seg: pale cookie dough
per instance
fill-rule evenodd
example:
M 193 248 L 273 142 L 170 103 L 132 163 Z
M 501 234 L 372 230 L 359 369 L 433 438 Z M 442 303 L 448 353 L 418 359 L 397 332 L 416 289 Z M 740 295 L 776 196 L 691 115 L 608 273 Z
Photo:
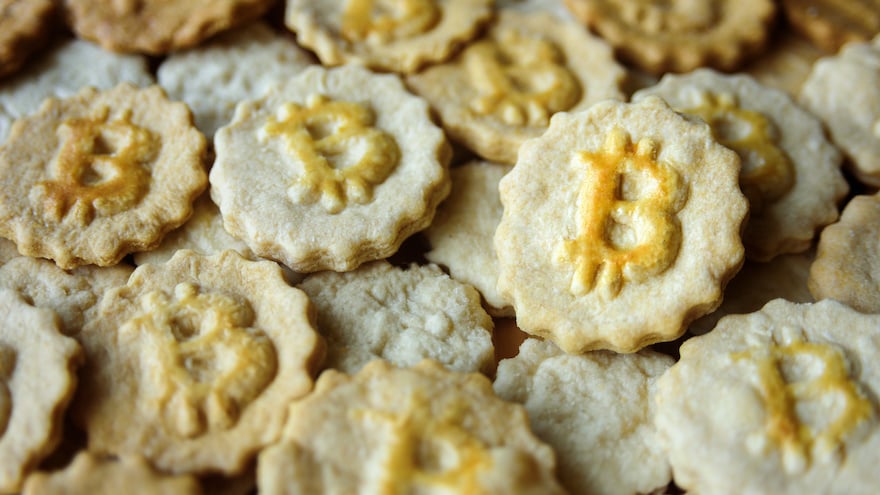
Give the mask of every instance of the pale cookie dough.
M 41 47 L 50 36 L 55 18 L 57 3 L 53 0 L 0 0 L 0 79 L 17 71 L 35 50 Z
M 543 137 L 525 141 L 514 169 L 502 179 L 499 186 L 504 215 L 493 239 L 500 266 L 498 290 L 515 308 L 518 327 L 529 333 L 545 337 L 572 354 L 597 349 L 632 352 L 655 342 L 673 340 L 682 334 L 689 322 L 719 306 L 724 286 L 742 265 L 744 250 L 739 236 L 748 206 L 738 186 L 739 156 L 715 141 L 707 124 L 672 111 L 658 98 L 647 98 L 636 104 L 609 101 L 598 103 L 585 112 L 556 114 Z
M 776 299 L 754 314 L 724 317 L 711 333 L 687 340 L 680 348 L 681 359 L 658 381 L 656 423 L 663 447 L 668 453 L 676 485 L 691 493 L 740 493 L 778 495 L 812 493 L 858 495 L 877 494 L 877 467 L 880 463 L 880 428 L 877 399 L 880 388 L 880 315 L 863 315 L 833 300 L 804 305 Z
M 578 22 L 571 12 L 566 8 L 563 0 L 496 0 L 496 7 L 498 11 L 509 10 L 515 10 L 523 12 L 548 12 L 564 20 Z
M 853 43 L 846 46 L 835 56 L 823 58 L 817 61 L 801 89 L 800 102 L 809 110 L 823 120 L 833 141 L 849 157 L 852 172 L 860 181 L 875 187 L 880 186 L 880 35 L 871 43 Z
M 286 0 L 285 25 L 296 34 L 299 43 L 315 52 L 324 65 L 359 64 L 378 70 L 411 73 L 428 64 L 440 62 L 446 59 L 464 43 L 472 39 L 493 14 L 493 0 Z
M 450 182 L 447 166 L 452 152 L 441 129 L 431 122 L 427 102 L 408 93 L 396 75 L 377 75 L 355 65 L 334 69 L 310 68 L 262 99 L 239 104 L 234 120 L 215 135 L 216 160 L 210 173 L 211 195 L 220 208 L 226 230 L 244 241 L 259 256 L 278 260 L 299 273 L 329 269 L 346 272 L 367 261 L 385 258 L 396 252 L 404 239 L 429 225 L 438 204 L 449 194 Z
M 656 380 L 674 363 L 672 358 L 649 350 L 627 355 L 601 351 L 580 355 L 565 354 L 550 342 L 529 338 L 521 345 L 517 357 L 499 362 L 494 389 L 501 398 L 524 404 L 534 433 L 555 449 L 559 464 L 558 474 L 562 484 L 571 494 L 614 495 L 631 495 L 649 493 L 667 486 L 671 480 L 671 470 L 664 454 L 657 441 L 657 434 L 653 424 L 654 406 L 653 398 Z
M 9 261 L 14 258 L 21 256 L 18 252 L 14 242 L 6 239 L 0 238 L 0 266 L 1 266 Z
M 57 316 L 50 310 L 34 307 L 28 304 L 12 290 L 0 288 L 0 493 L 17 493 L 28 473 L 35 469 L 42 459 L 49 455 L 60 441 L 64 412 L 74 393 L 77 381 L 76 370 L 82 360 L 81 347 L 72 339 L 60 334 Z
M 498 185 L 501 179 L 513 167 L 486 162 L 473 161 L 450 170 L 453 185 L 451 194 L 440 206 L 433 222 L 423 233 L 432 247 L 424 256 L 430 261 L 447 267 L 452 277 L 472 285 L 482 294 L 489 313 L 495 316 L 513 316 L 513 308 L 501 297 L 496 288 L 499 268 L 493 245 L 494 234 L 503 214 L 503 210 L 498 191 Z
M 398 369 L 383 361 L 372 361 L 353 377 L 331 370 L 322 373 L 313 393 L 290 408 L 290 416 L 281 441 L 260 453 L 258 465 L 258 487 L 261 494 L 270 495 L 300 493 L 319 494 L 356 493 L 426 493 L 442 486 L 448 493 L 515 494 L 564 494 L 554 475 L 555 453 L 531 433 L 523 406 L 502 401 L 493 393 L 489 379 L 479 374 L 449 372 L 433 361 L 425 361 L 412 368 Z
M 80 375 L 82 383 L 73 405 L 73 418 L 88 434 L 88 449 L 97 453 L 141 454 L 160 470 L 171 473 L 240 473 L 259 450 L 278 439 L 286 416 L 285 406 L 310 392 L 315 372 L 323 356 L 323 342 L 314 330 L 314 311 L 305 294 L 285 283 L 280 269 L 275 263 L 247 261 L 231 250 L 208 258 L 189 251 L 181 251 L 165 264 L 138 266 L 126 286 L 109 291 L 102 299 L 97 317 L 89 321 L 77 337 L 85 349 L 88 360 Z
M 632 97 L 634 102 L 651 95 L 661 97 L 675 110 L 700 117 L 709 124 L 716 139 L 723 145 L 736 151 L 742 160 L 740 185 L 750 204 L 749 219 L 743 237 L 747 256 L 758 261 L 768 261 L 779 254 L 801 252 L 809 248 L 818 229 L 838 218 L 837 203 L 848 193 L 848 186 L 840 169 L 843 156 L 825 137 L 821 122 L 796 104 L 786 93 L 762 85 L 746 75 L 726 75 L 707 69 L 700 69 L 685 75 L 667 75 L 655 86 L 641 90 Z
M 207 43 L 187 51 L 178 52 L 170 55 L 160 65 L 157 72 L 158 83 L 167 90 L 170 97 L 187 103 L 193 112 L 197 127 L 210 139 L 219 128 L 232 120 L 236 104 L 240 101 L 261 97 L 274 85 L 296 76 L 307 66 L 313 63 L 312 57 L 295 43 L 291 37 L 276 32 L 265 23 L 255 22 L 221 35 Z
M 368 362 L 375 359 L 384 359 L 397 366 L 413 366 L 425 358 L 434 359 L 451 370 L 463 372 L 490 372 L 494 364 L 494 350 L 492 342 L 493 322 L 480 305 L 479 294 L 470 286 L 452 279 L 434 265 L 419 266 L 414 264 L 405 269 L 395 267 L 384 261 L 376 261 L 348 273 L 320 272 L 307 277 L 298 287 L 307 293 L 317 310 L 317 328 L 327 341 L 328 353 L 325 366 L 347 373 L 355 373 Z
M 614 60 L 610 47 L 601 40 L 592 36 L 578 24 L 562 20 L 548 13 L 526 13 L 504 10 L 483 37 L 470 44 L 450 62 L 429 68 L 407 79 L 408 84 L 417 93 L 427 99 L 436 110 L 450 136 L 487 160 L 511 164 L 516 161 L 517 151 L 524 140 L 539 136 L 546 130 L 550 117 L 556 112 L 582 110 L 603 99 L 624 99 L 620 88 L 626 71 Z

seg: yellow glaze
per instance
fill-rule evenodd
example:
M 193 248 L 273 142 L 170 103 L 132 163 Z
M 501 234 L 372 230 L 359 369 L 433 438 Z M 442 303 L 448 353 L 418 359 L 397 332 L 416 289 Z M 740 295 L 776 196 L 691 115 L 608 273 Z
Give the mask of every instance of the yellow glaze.
M 7 384 L 11 379 L 15 367 L 16 355 L 15 351 L 8 347 L 0 345 L 0 440 L 7 429 L 12 410 L 12 397 Z
M 441 11 L 434 0 L 350 0 L 346 3 L 342 16 L 341 34 L 347 40 L 353 42 L 367 41 L 381 43 L 410 38 L 426 32 L 435 26 L 441 16 Z

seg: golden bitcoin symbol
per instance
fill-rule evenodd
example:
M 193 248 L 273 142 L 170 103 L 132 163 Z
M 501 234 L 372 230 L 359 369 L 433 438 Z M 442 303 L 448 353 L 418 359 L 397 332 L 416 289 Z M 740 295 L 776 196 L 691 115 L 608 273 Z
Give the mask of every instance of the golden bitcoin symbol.
M 719 11 L 716 2 L 701 0 L 653 0 L 651 1 L 639 1 L 622 3 L 620 12 L 623 19 L 633 26 L 639 26 L 643 30 L 650 33 L 694 32 L 704 31 L 717 26 Z
M 79 224 L 84 225 L 92 221 L 96 211 L 105 216 L 117 213 L 133 206 L 145 195 L 149 187 L 150 174 L 144 164 L 155 152 L 155 139 L 149 131 L 132 123 L 128 114 L 119 119 L 108 121 L 108 110 L 96 118 L 78 118 L 66 120 L 59 129 L 62 143 L 56 159 L 52 180 L 40 182 L 36 187 L 42 200 L 43 213 L 52 221 L 59 222 L 69 213 Z
M 434 0 L 349 0 L 345 7 L 342 18 L 341 32 L 344 38 L 350 41 L 372 41 L 383 43 L 400 39 L 405 39 L 426 32 L 436 24 L 440 16 L 440 12 Z
M 577 238 L 563 241 L 556 250 L 556 261 L 565 267 L 576 266 L 570 289 L 573 294 L 582 295 L 590 292 L 598 285 L 604 286 L 612 297 L 618 295 L 624 280 L 638 282 L 665 271 L 676 258 L 681 243 L 681 227 L 676 215 L 686 202 L 686 188 L 676 170 L 666 163 L 657 161 L 657 144 L 649 139 L 642 139 L 635 147 L 627 134 L 620 129 L 614 129 L 606 138 L 604 149 L 598 152 L 579 152 L 579 158 L 586 167 L 587 177 L 581 188 L 578 200 L 579 233 Z
M 382 183 L 393 171 L 400 159 L 400 151 L 393 137 L 373 126 L 374 117 L 370 109 L 358 103 L 330 100 L 322 95 L 310 98 L 306 108 L 291 102 L 281 107 L 276 118 L 271 116 L 263 129 L 268 136 L 281 135 L 285 141 L 287 150 L 303 168 L 302 172 L 288 190 L 289 197 L 296 203 L 312 203 L 319 200 L 327 212 L 336 213 L 342 210 L 349 201 L 364 204 L 372 199 L 373 186 Z
M 7 384 L 11 380 L 16 360 L 16 354 L 14 350 L 8 347 L 0 345 L 0 439 L 6 431 L 12 410 L 12 397 Z
M 501 32 L 496 40 L 486 40 L 475 43 L 464 52 L 464 62 L 472 84 L 479 96 L 470 104 L 472 111 L 482 115 L 495 115 L 508 125 L 521 126 L 547 126 L 551 114 L 569 109 L 577 103 L 581 95 L 581 89 L 577 79 L 567 68 L 563 54 L 553 43 L 544 39 L 525 35 L 516 30 L 509 29 Z

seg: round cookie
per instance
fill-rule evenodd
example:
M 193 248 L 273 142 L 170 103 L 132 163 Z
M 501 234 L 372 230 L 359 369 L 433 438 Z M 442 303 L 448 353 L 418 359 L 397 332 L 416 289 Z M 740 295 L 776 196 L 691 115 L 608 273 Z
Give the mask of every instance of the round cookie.
M 50 33 L 50 28 L 54 20 L 56 9 L 56 3 L 52 0 L 0 0 L 0 78 L 16 72 L 32 53 L 44 44 Z
M 867 41 L 880 32 L 880 0 L 782 0 L 781 4 L 790 25 L 825 51 L 836 52 L 846 43 Z

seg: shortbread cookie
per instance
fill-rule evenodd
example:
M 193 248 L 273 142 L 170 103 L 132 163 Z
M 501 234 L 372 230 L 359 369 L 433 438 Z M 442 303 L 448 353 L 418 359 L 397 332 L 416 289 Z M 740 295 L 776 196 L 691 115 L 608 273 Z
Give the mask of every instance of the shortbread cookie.
M 270 0 L 200 0 L 178 1 L 156 0 L 119 0 L 108 4 L 103 0 L 64 0 L 64 13 L 71 28 L 78 37 L 91 40 L 100 44 L 105 49 L 117 52 L 137 52 L 155 55 L 160 55 L 193 46 L 217 33 L 262 16 L 274 3 Z
M 776 13 L 776 4 L 771 0 L 730 0 L 708 1 L 676 0 L 668 1 L 646 0 L 639 1 L 617 0 L 564 0 L 569 9 L 589 27 L 609 42 L 623 59 L 651 73 L 657 74 L 668 71 L 687 72 L 706 65 L 725 70 L 734 70 L 745 60 L 761 52 L 766 44 Z
M 503 214 L 503 207 L 499 198 L 498 185 L 501 179 L 512 167 L 486 162 L 473 161 L 450 170 L 453 185 L 451 194 L 440 206 L 434 220 L 424 233 L 432 248 L 424 254 L 428 260 L 447 267 L 452 277 L 472 285 L 482 294 L 489 313 L 495 316 L 513 316 L 513 308 L 498 293 L 496 287 L 499 268 L 493 245 L 494 234 Z
M 656 97 L 632 104 L 610 101 L 598 103 L 585 112 L 556 114 L 545 134 L 522 145 L 516 167 L 502 179 L 499 186 L 504 215 L 493 239 L 500 266 L 498 290 L 514 306 L 520 329 L 549 339 L 568 353 L 577 353 L 600 348 L 630 353 L 652 343 L 674 339 L 681 335 L 690 321 L 717 308 L 726 282 L 741 267 L 744 250 L 739 236 L 748 206 L 738 186 L 739 156 L 715 141 L 707 124 L 675 113 Z
M 447 63 L 429 68 L 408 78 L 407 82 L 414 91 L 426 98 L 437 111 L 451 137 L 460 142 L 487 160 L 512 164 L 516 161 L 517 151 L 523 140 L 541 135 L 546 129 L 551 115 L 560 111 L 575 111 L 585 109 L 597 101 L 611 98 L 623 99 L 620 87 L 626 72 L 614 59 L 609 46 L 588 33 L 578 24 L 565 21 L 546 13 L 524 13 L 512 11 L 501 11 L 485 36 L 469 45 L 458 55 Z
M 790 24 L 794 29 L 808 37 L 816 45 L 829 52 L 837 52 L 845 43 L 867 41 L 880 32 L 880 0 L 782 0 L 781 5 Z
M 854 43 L 844 47 L 838 55 L 821 59 L 816 62 L 801 91 L 800 102 L 809 110 L 823 120 L 828 129 L 831 138 L 851 160 L 852 172 L 861 181 L 875 187 L 880 186 L 880 35 L 871 43 Z
M 711 333 L 687 340 L 680 348 L 681 359 L 658 381 L 656 423 L 664 449 L 668 452 L 676 485 L 690 493 L 740 493 L 781 495 L 809 493 L 867 495 L 877 492 L 877 467 L 880 463 L 880 428 L 877 399 L 880 389 L 880 340 L 877 333 L 880 315 L 864 315 L 831 300 L 801 305 L 776 299 L 754 314 L 724 317 Z
M 578 22 L 571 12 L 566 8 L 563 0 L 496 0 L 496 5 L 498 10 L 514 10 L 531 13 L 536 12 L 548 12 L 564 20 Z
M 61 335 L 56 315 L 50 310 L 34 307 L 28 304 L 12 290 L 0 288 L 0 493 L 13 493 L 19 490 L 24 479 L 54 448 L 60 440 L 62 420 L 67 405 L 73 395 L 77 380 L 75 370 L 81 361 L 81 349 L 73 339 Z
M 352 377 L 332 370 L 322 373 L 313 393 L 290 408 L 290 416 L 281 441 L 260 453 L 258 468 L 259 493 L 269 495 L 288 493 L 330 494 L 341 493 L 426 493 L 429 487 L 441 486 L 450 493 L 517 494 L 563 494 L 554 476 L 555 458 L 553 451 L 531 433 L 523 407 L 496 398 L 488 378 L 476 373 L 454 373 L 429 360 L 409 369 L 394 368 L 384 361 L 373 361 Z
M 0 78 L 15 72 L 34 51 L 43 45 L 50 33 L 51 24 L 54 18 L 57 3 L 52 0 L 0 0 Z
M 61 471 L 51 472 L 37 472 L 29 477 L 24 486 L 23 495 L 116 495 L 124 493 L 131 495 L 202 495 L 202 489 L 197 479 L 189 475 L 170 476 L 159 473 L 140 456 L 123 456 L 118 459 L 97 456 L 89 452 L 81 452 L 76 456 L 71 464 Z
M 171 98 L 186 102 L 193 112 L 197 127 L 210 139 L 219 128 L 232 120 L 236 104 L 240 101 L 262 97 L 272 85 L 294 77 L 314 61 L 312 57 L 295 43 L 291 37 L 277 33 L 263 22 L 255 22 L 226 33 L 205 44 L 188 51 L 178 52 L 166 58 L 159 67 L 157 74 L 159 84 L 165 88 Z
M 653 423 L 655 382 L 674 362 L 672 358 L 646 349 L 636 354 L 623 355 L 602 351 L 579 355 L 565 354 L 550 342 L 529 338 L 521 345 L 517 357 L 499 362 L 494 387 L 495 392 L 504 399 L 524 404 L 533 431 L 557 453 L 559 465 L 558 474 L 562 484 L 571 494 L 626 495 L 650 493 L 671 483 L 671 469 L 657 441 Z
M 826 54 L 802 37 L 787 30 L 783 30 L 773 39 L 769 49 L 742 70 L 753 77 L 762 84 L 785 91 L 793 98 L 797 98 L 803 84 L 810 72 L 815 61 Z
M 15 243 L 6 239 L 0 238 L 0 266 L 1 266 L 9 261 L 14 258 L 20 256 L 15 245 Z
M 492 17 L 493 0 L 286 0 L 285 25 L 296 34 L 299 43 L 315 52 L 324 65 L 359 64 L 378 70 L 411 73 L 428 64 L 440 62 L 446 59 L 462 44 L 473 38 L 481 27 Z
M 801 252 L 809 248 L 818 229 L 838 218 L 837 204 L 849 190 L 841 171 L 842 155 L 826 138 L 820 121 L 801 108 L 784 92 L 761 85 L 747 75 L 725 75 L 705 68 L 684 75 L 666 75 L 657 85 L 640 91 L 633 96 L 633 102 L 652 94 L 661 97 L 674 109 L 702 118 L 709 124 L 716 139 L 723 145 L 736 151 L 742 160 L 740 185 L 750 204 L 749 220 L 743 236 L 747 257 L 766 262 L 779 254 Z
M 48 99 L 35 114 L 15 121 L 6 144 L 0 148 L 0 235 L 14 241 L 22 254 L 53 259 L 60 267 L 67 269 L 86 264 L 115 265 L 128 253 L 152 248 L 159 243 L 164 234 L 182 224 L 191 214 L 193 201 L 207 186 L 204 164 L 206 145 L 204 136 L 193 127 L 191 114 L 185 104 L 170 102 L 158 85 L 142 90 L 124 82 L 113 89 L 101 92 L 89 87 L 66 100 Z
M 355 373 L 368 362 L 375 359 L 384 359 L 397 366 L 412 366 L 428 357 L 455 371 L 468 372 L 475 371 L 490 372 L 494 365 L 492 338 L 493 322 L 480 304 L 479 294 L 470 286 L 452 279 L 434 265 L 419 266 L 414 264 L 406 269 L 395 267 L 384 261 L 376 261 L 348 273 L 322 272 L 309 276 L 298 287 L 306 293 L 317 308 L 317 329 L 326 339 L 328 350 L 325 366 L 347 373 Z
M 286 416 L 285 406 L 311 390 L 313 374 L 323 356 L 323 343 L 314 330 L 314 312 L 305 294 L 287 285 L 275 263 L 247 261 L 231 250 L 209 257 L 182 250 L 165 264 L 138 266 L 125 287 L 112 290 L 101 300 L 98 317 L 88 322 L 78 336 L 89 359 L 81 374 L 82 383 L 74 403 L 74 419 L 87 432 L 89 449 L 98 453 L 141 454 L 160 470 L 173 473 L 239 473 L 259 449 L 277 440 Z
M 378 75 L 353 65 L 335 69 L 310 68 L 263 99 L 241 103 L 231 124 L 220 129 L 215 138 L 216 160 L 210 174 L 212 199 L 219 205 L 227 232 L 245 241 L 257 255 L 280 261 L 299 273 L 330 269 L 341 271 L 352 270 L 363 262 L 385 258 L 394 253 L 406 237 L 430 224 L 437 205 L 449 194 L 450 182 L 447 168 L 451 152 L 442 130 L 431 122 L 425 101 L 407 93 L 397 75 Z

